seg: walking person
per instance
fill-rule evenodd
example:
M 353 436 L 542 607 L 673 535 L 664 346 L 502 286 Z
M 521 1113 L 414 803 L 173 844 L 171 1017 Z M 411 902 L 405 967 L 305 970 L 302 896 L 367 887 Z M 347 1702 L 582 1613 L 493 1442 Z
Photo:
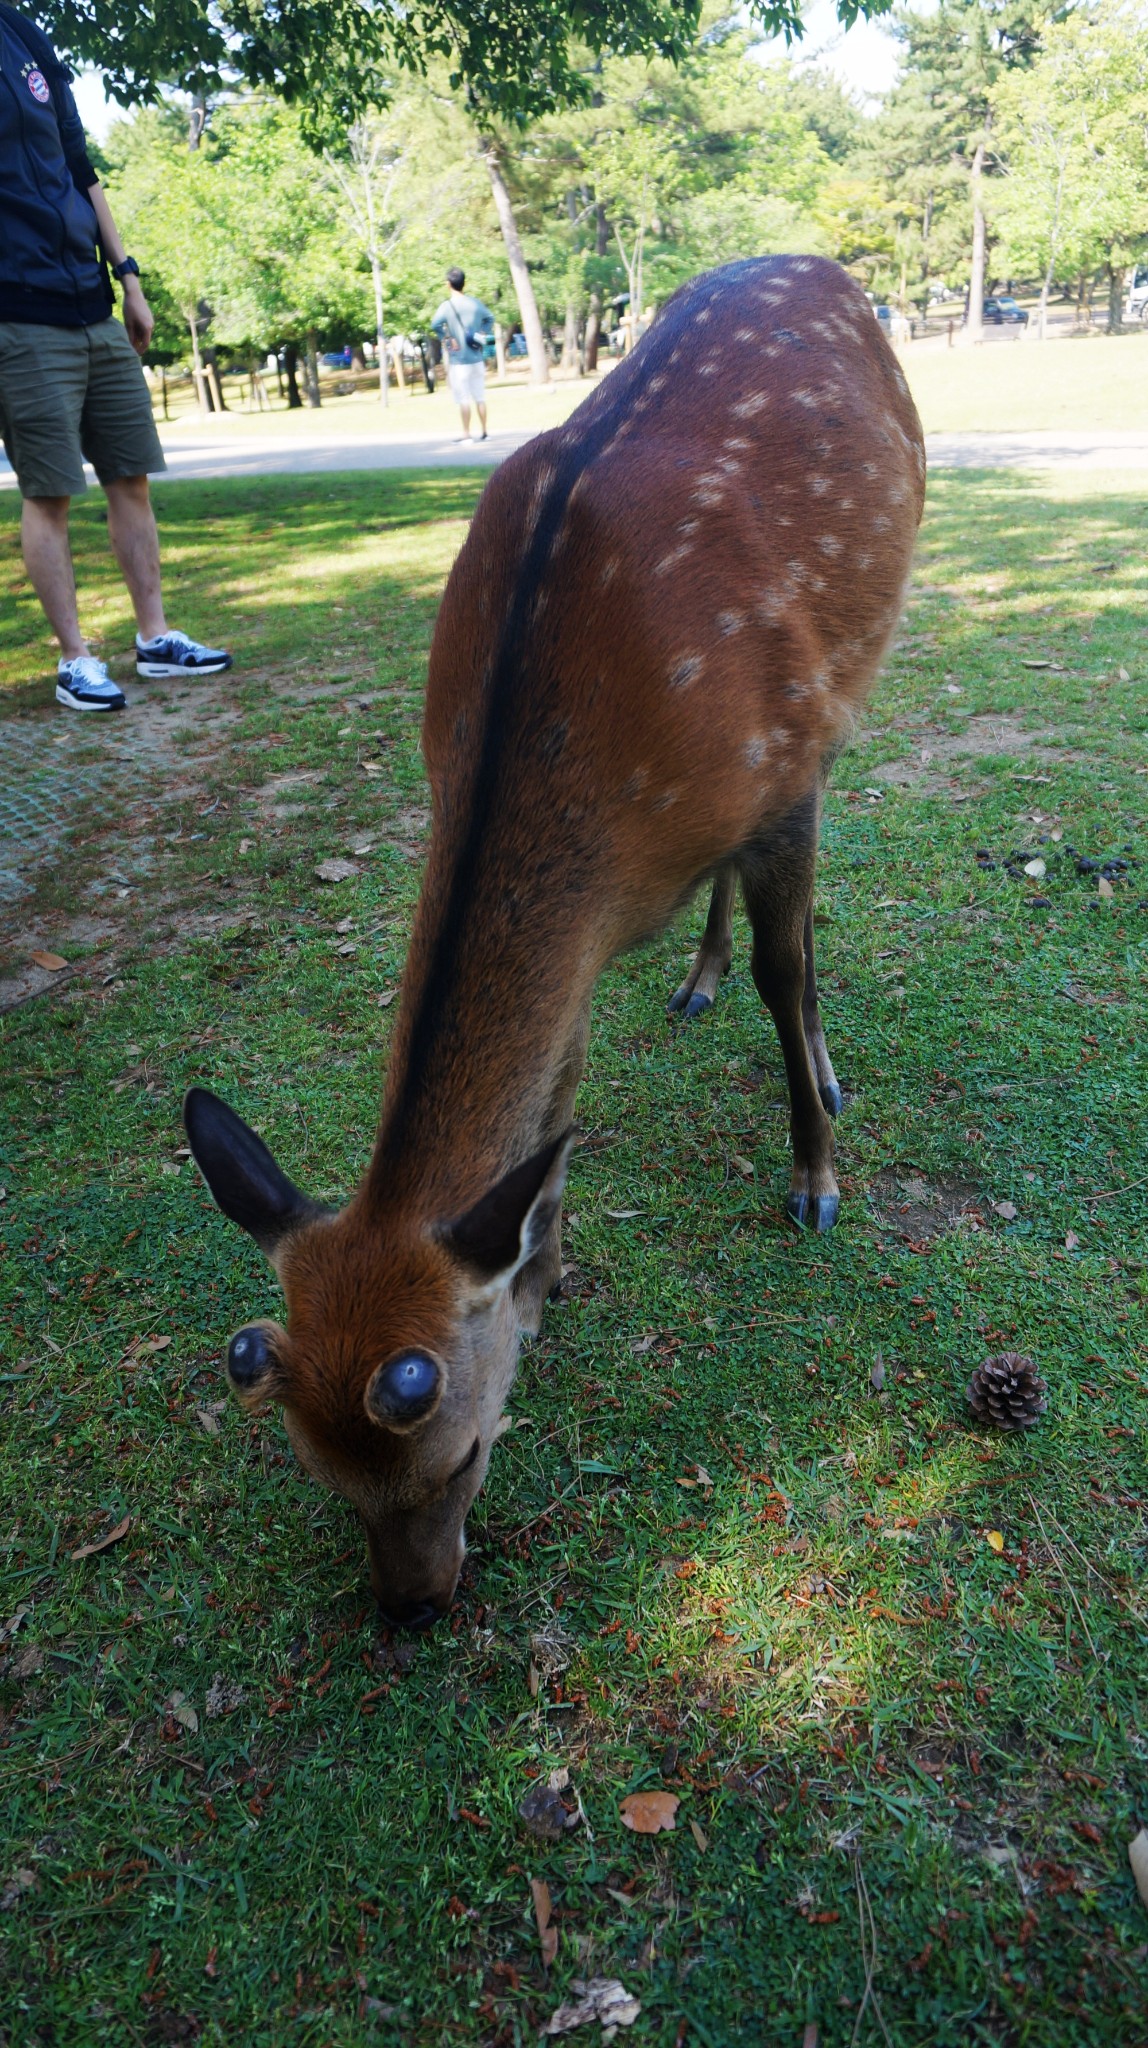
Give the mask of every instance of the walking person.
M 487 411 L 485 399 L 485 371 L 484 338 L 494 330 L 493 314 L 481 301 L 464 292 L 465 276 L 461 268 L 453 267 L 445 273 L 450 295 L 437 309 L 431 325 L 443 344 L 452 395 L 460 412 L 464 442 L 487 439 Z M 470 435 L 471 404 L 477 411 L 480 433 L 476 436 Z
M 22 493 L 22 550 L 27 573 L 61 648 L 55 697 L 70 710 L 101 712 L 123 709 L 126 699 L 81 634 L 68 532 L 69 500 L 86 489 L 82 457 L 88 457 L 106 494 L 109 536 L 132 602 L 137 624 L 136 671 L 143 678 L 216 673 L 231 667 L 231 655 L 168 628 L 163 608 L 158 540 L 147 476 L 166 467 L 139 358 L 150 342 L 154 324 L 134 258 L 126 254 L 86 146 L 67 71 L 40 29 L 15 7 L 0 0 L 0 436 Z M 123 324 L 112 317 L 114 301 L 108 267 L 123 289 Z

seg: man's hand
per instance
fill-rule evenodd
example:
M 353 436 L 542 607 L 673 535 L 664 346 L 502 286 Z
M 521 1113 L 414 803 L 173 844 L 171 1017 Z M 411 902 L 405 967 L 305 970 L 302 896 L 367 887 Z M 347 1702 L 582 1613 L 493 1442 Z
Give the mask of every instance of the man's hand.
M 123 281 L 123 320 L 128 337 L 138 354 L 143 355 L 149 346 L 154 329 L 155 317 L 144 296 L 139 280 L 130 273 Z

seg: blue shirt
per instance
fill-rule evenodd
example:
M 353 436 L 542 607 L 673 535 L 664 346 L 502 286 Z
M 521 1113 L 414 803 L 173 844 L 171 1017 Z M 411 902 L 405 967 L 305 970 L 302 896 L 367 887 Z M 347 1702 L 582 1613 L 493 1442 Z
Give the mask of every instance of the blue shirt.
M 477 347 L 469 347 L 466 338 L 468 334 L 486 335 L 493 332 L 494 322 L 492 313 L 482 302 L 461 292 L 440 305 L 432 320 L 432 328 L 444 343 L 444 358 L 448 365 L 475 365 L 485 360 L 481 340 Z M 450 341 L 459 345 L 452 348 Z
M 98 226 L 88 191 L 98 178 L 87 157 L 84 132 L 68 83 L 69 75 L 40 29 L 16 8 L 0 4 L 0 320 L 75 327 L 93 325 L 109 317 L 114 302 L 98 243 Z

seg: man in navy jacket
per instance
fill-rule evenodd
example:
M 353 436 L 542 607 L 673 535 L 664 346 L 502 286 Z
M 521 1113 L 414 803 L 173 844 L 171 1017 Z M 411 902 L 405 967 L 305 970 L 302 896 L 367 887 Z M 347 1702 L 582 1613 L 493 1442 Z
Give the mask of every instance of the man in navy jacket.
M 69 708 L 102 712 L 124 707 L 125 697 L 81 635 L 68 533 L 69 499 L 86 488 L 82 458 L 90 460 L 107 496 L 109 535 L 136 613 L 136 673 L 143 678 L 216 673 L 231 666 L 231 655 L 168 628 L 163 609 L 158 542 L 147 476 L 166 467 L 139 358 L 150 342 L 154 324 L 134 259 L 126 255 L 87 148 L 66 72 L 43 33 L 18 9 L 0 0 L 0 434 L 23 495 L 22 544 L 26 570 L 60 645 L 56 697 Z M 123 324 L 114 319 L 109 267 L 123 289 Z

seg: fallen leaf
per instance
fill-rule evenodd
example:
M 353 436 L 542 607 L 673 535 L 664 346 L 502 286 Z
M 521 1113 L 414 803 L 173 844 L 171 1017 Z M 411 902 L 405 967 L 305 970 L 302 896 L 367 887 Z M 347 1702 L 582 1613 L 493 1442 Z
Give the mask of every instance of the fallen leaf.
M 249 838 L 242 838 L 239 843 L 238 851 L 241 856 L 246 854 L 251 851 L 256 842 Z
M 1051 664 L 1049 660 L 1045 659 L 1022 659 L 1021 665 L 1030 670 L 1046 670 L 1050 668 Z
M 346 942 L 336 949 L 339 957 L 349 957 L 355 955 L 358 949 L 354 942 Z
M 314 870 L 315 877 L 325 883 L 336 884 L 356 877 L 360 871 L 356 863 L 341 857 L 330 857 L 321 862 Z
M 627 1209 L 625 1210 L 607 1210 L 603 1213 L 611 1220 L 630 1220 L 644 1213 L 641 1209 Z
M 1037 880 L 1043 879 L 1047 872 L 1046 862 L 1041 858 L 1036 857 L 1025 864 L 1024 869 L 1025 874 Z
M 620 1811 L 623 1824 L 634 1832 L 649 1835 L 675 1830 L 675 1816 L 681 1801 L 676 1794 L 658 1790 L 632 1793 L 621 1802 Z
M 157 1335 L 141 1341 L 134 1348 L 134 1355 L 138 1357 L 156 1353 L 168 1347 L 172 1341 L 170 1335 Z
M 883 1360 L 879 1354 L 870 1370 L 870 1384 L 874 1391 L 879 1392 L 885 1387 L 886 1375 Z
M 631 1352 L 637 1356 L 643 1356 L 651 1350 L 656 1340 L 654 1333 L 650 1333 L 631 1342 Z
M 379 760 L 363 760 L 360 765 L 365 775 L 371 779 L 376 779 L 385 773 L 385 764 Z
M 574 1979 L 571 1988 L 576 1998 L 562 2004 L 541 2029 L 544 2035 L 554 2037 L 586 2025 L 600 2024 L 605 2030 L 633 2025 L 641 2010 L 640 2002 L 625 1990 L 620 1981 L 596 1978 L 587 1981 Z
M 1104 900 L 1111 900 L 1115 893 L 1111 883 L 1106 877 L 1100 876 L 1097 887 L 1099 897 Z
M 884 792 L 881 788 L 873 786 L 866 786 L 864 792 L 869 797 L 876 800 L 882 800 Z
M 1003 1553 L 1005 1546 L 1005 1540 L 1002 1533 L 997 1530 L 987 1530 L 985 1533 L 987 1542 L 992 1550 L 998 1554 Z
M 198 1715 L 195 1709 L 187 1703 L 186 1696 L 181 1692 L 175 1691 L 165 1703 L 165 1709 L 177 1723 L 190 1733 L 198 1733 L 199 1723 Z
M 206 1434 L 213 1437 L 218 1437 L 221 1432 L 218 1417 L 209 1409 L 197 1408 L 195 1412 L 197 1421 Z
M 1004 1220 L 1010 1222 L 1016 1219 L 1018 1212 L 1016 1205 L 1008 1200 L 995 1202 L 991 1205 L 994 1212 Z
M 44 1659 L 43 1652 L 37 1644 L 28 1644 L 16 1653 L 9 1668 L 9 1675 L 20 1680 L 36 1675 L 43 1667 Z
M 558 1942 L 558 1931 L 552 1924 L 552 1904 L 548 1885 L 541 1879 L 531 1879 L 530 1884 L 540 1944 L 543 1968 L 548 1971 L 556 1958 Z
M 730 1164 L 737 1173 L 744 1178 L 751 1179 L 754 1175 L 754 1167 L 752 1161 L 745 1157 L 731 1154 Z
M 45 950 L 33 950 L 30 956 L 33 963 L 50 972 L 57 972 L 66 967 L 68 963 L 65 958 L 53 952 Z
M 1121 666 L 1118 669 L 1118 679 L 1122 682 L 1126 682 L 1131 681 L 1130 674 L 1125 667 Z
M 696 1820 L 691 1819 L 689 1823 L 690 1829 L 699 1851 L 704 1854 L 708 1848 L 708 1839 L 704 1831 Z
M 4 1884 L 0 1896 L 0 1911 L 7 1911 L 17 1904 L 24 1893 L 37 1888 L 37 1878 L 32 1870 L 20 1867 Z
M 393 1002 L 397 993 L 396 989 L 392 989 L 381 992 L 377 997 L 377 1006 L 383 1008 L 389 1007 Z
M 1076 1232 L 1069 1230 L 1066 1234 L 1064 1241 L 1065 1250 L 1073 1250 L 1079 1248 L 1080 1240 Z
M 1143 1904 L 1148 1909 L 1148 1829 L 1142 1829 L 1129 1845 L 1128 1855 L 1138 1893 Z
M 127 1533 L 132 1523 L 132 1517 L 129 1513 L 110 1531 L 102 1537 L 78 1548 L 71 1553 L 71 1561 L 79 1561 L 105 1551 L 120 1541 Z

